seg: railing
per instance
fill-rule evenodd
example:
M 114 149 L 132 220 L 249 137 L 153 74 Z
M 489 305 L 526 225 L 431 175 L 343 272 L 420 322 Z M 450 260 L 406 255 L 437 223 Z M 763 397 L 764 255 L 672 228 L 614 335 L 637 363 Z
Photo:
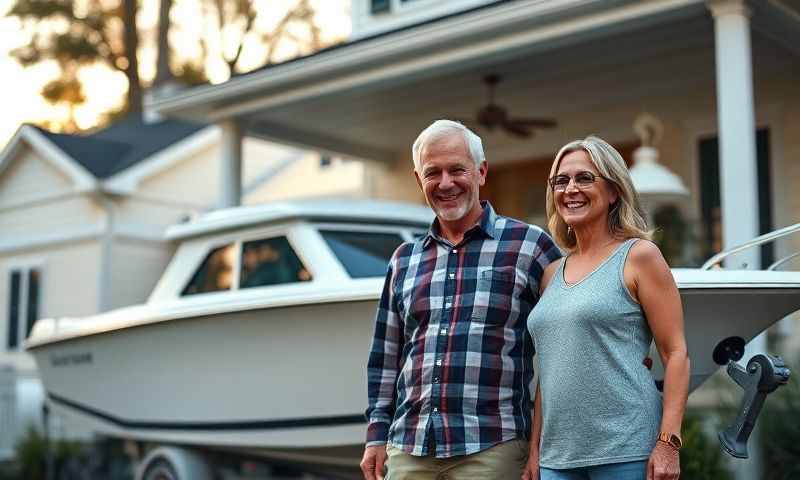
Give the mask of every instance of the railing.
M 800 222 L 765 234 L 757 237 L 747 242 L 716 254 L 706 261 L 701 267 L 702 270 L 708 270 L 719 264 L 731 255 L 768 243 L 795 233 L 800 232 Z M 800 256 L 800 252 L 795 252 L 771 264 L 767 269 L 774 270 L 779 266 L 786 263 L 794 258 Z

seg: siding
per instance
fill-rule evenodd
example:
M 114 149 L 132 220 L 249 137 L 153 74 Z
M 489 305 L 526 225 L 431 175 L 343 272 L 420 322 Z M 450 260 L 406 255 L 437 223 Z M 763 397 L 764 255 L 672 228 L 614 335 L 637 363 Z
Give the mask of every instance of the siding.
M 112 247 L 111 273 L 109 280 L 109 308 L 115 308 L 144 303 L 163 272 L 174 251 L 171 244 L 166 243 L 135 242 L 117 239 Z
M 11 209 L 0 210 L 0 235 L 3 241 L 28 238 L 43 235 L 52 235 L 64 231 L 88 227 L 95 224 L 103 219 L 103 211 L 87 196 L 78 196 L 69 198 L 56 199 L 49 201 Z
M 144 195 L 154 196 L 202 205 L 211 203 L 217 195 L 219 172 L 219 147 L 215 145 L 197 152 L 191 157 L 191 161 L 182 161 L 168 169 L 144 180 L 140 186 L 140 192 Z
M 357 161 L 342 161 L 335 158 L 329 167 L 321 167 L 319 156 L 314 153 L 308 153 L 296 159 L 258 188 L 247 193 L 244 204 L 255 204 L 284 199 L 318 197 L 366 197 L 366 168 L 363 162 Z
M 0 177 L 0 208 L 5 205 L 18 203 L 32 198 L 40 198 L 42 194 L 55 195 L 71 192 L 72 188 L 71 180 L 59 170 L 42 158 L 34 151 L 23 145 L 19 150 L 7 169 L 3 171 Z
M 220 182 L 220 167 L 221 151 L 218 143 L 197 152 L 167 169 L 144 180 L 140 186 L 140 193 L 146 196 L 187 203 L 207 208 L 217 205 Z M 242 150 L 242 183 L 246 187 L 263 177 L 286 160 L 298 156 L 298 150 L 269 143 L 256 139 L 244 138 Z
M 34 263 L 40 266 L 42 273 L 42 284 L 40 294 L 40 313 L 42 317 L 80 317 L 96 313 L 98 304 L 98 283 L 101 252 L 99 244 L 95 240 L 78 243 L 57 245 L 0 255 L 0 313 L 0 338 L 2 342 L 0 350 L 0 363 L 11 362 L 19 371 L 29 371 L 33 369 L 32 357 L 24 353 L 5 353 L 8 332 L 9 272 L 14 266 Z

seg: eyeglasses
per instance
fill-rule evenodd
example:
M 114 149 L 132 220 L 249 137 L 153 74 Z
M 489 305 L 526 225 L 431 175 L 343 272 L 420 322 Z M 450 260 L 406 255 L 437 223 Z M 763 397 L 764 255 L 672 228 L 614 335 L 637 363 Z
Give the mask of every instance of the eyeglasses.
M 574 181 L 575 186 L 579 189 L 582 190 L 590 188 L 598 179 L 605 179 L 605 177 L 596 175 L 589 171 L 577 172 L 574 177 L 562 174 L 549 178 L 549 184 L 554 191 L 565 191 L 569 185 L 570 181 Z

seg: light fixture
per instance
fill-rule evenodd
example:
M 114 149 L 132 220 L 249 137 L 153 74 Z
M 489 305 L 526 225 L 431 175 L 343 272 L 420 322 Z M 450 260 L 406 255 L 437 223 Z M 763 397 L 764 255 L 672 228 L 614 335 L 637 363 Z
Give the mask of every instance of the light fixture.
M 660 141 L 663 130 L 663 125 L 658 119 L 647 113 L 638 116 L 634 123 L 634 130 L 640 138 L 642 145 L 633 152 L 633 165 L 630 169 L 631 179 L 643 202 L 647 207 L 654 208 L 664 204 L 677 202 L 687 197 L 689 193 L 680 177 L 658 162 L 659 153 L 655 145 Z

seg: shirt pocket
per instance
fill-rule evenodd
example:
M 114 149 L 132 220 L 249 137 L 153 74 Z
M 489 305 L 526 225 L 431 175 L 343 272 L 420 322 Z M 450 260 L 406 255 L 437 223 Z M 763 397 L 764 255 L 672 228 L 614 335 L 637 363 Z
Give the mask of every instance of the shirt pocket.
M 472 316 L 473 321 L 496 325 L 505 325 L 509 319 L 509 315 L 512 309 L 516 290 L 516 269 L 512 266 L 507 267 L 489 267 L 479 268 L 477 272 L 476 289 L 473 303 Z

